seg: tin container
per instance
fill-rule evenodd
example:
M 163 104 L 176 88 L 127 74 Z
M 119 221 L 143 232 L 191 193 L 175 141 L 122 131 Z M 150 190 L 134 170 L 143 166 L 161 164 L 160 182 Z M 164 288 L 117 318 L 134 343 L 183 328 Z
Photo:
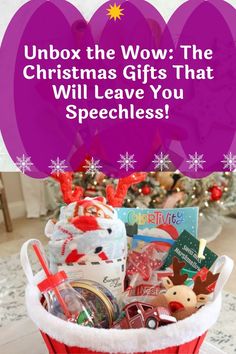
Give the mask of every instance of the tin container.
M 110 291 L 106 288 L 100 284 L 96 282 L 88 280 L 83 280 L 79 281 L 71 282 L 71 286 L 82 296 L 83 296 L 88 304 L 93 310 L 96 314 L 96 316 L 99 321 L 101 328 L 110 328 L 115 320 L 119 317 L 119 313 L 120 313 L 118 304 L 116 300 Z

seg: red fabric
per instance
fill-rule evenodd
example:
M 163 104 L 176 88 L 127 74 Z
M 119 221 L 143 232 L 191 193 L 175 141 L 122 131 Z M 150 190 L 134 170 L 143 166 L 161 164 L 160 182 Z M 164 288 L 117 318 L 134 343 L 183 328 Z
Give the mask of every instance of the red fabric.
M 53 344 L 51 342 L 50 337 L 45 334 L 42 332 L 41 333 L 41 334 L 48 349 L 49 353 L 49 354 L 53 354 L 55 353 Z
M 89 231 L 97 230 L 100 229 L 100 228 L 95 217 L 93 216 L 77 216 L 79 217 L 72 218 L 70 221 L 75 227 L 84 232 Z
M 205 334 L 190 342 L 182 345 L 181 346 L 177 346 L 155 351 L 142 353 L 133 353 L 136 354 L 198 354 L 201 346 L 205 338 L 206 334 L 205 332 Z M 110 353 L 105 353 L 92 351 L 84 348 L 72 347 L 68 347 L 62 343 L 60 343 L 46 335 L 47 334 L 42 333 L 43 338 L 48 348 L 49 352 L 49 354 L 55 354 L 53 353 L 62 354 L 108 354 Z M 54 350 L 53 352 L 52 350 L 52 346 Z
M 195 348 L 195 353 L 199 353 L 200 348 L 203 343 L 204 340 L 207 334 L 207 331 L 205 334 L 200 337 L 199 338 L 199 339 Z
M 102 203 L 106 204 L 106 199 L 104 197 L 100 196 L 96 197 L 93 199 Z
M 108 260 L 108 258 L 105 252 L 100 252 L 98 255 L 101 260 Z
M 77 250 L 73 250 L 67 257 L 65 261 L 67 263 L 74 263 L 80 261 L 78 260 L 84 256 L 86 255 L 84 254 L 77 253 L 79 252 Z

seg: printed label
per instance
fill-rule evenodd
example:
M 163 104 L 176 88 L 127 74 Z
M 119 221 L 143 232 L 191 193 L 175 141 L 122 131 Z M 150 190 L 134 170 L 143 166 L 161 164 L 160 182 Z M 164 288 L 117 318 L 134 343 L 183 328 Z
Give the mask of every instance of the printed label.
M 67 274 L 70 280 L 77 281 L 82 280 L 82 279 L 95 281 L 106 287 L 116 298 L 120 298 L 124 290 L 125 268 L 125 259 L 120 259 L 116 260 L 113 260 L 98 262 L 77 264 L 65 265 L 59 267 L 59 270 L 64 270 Z

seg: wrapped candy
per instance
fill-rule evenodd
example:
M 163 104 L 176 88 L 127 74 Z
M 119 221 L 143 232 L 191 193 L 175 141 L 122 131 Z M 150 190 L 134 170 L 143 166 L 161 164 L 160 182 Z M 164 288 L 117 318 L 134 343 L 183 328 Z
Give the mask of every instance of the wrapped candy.
M 157 259 L 157 252 L 155 246 L 151 244 L 145 247 L 141 253 L 135 251 L 131 251 L 129 254 L 127 268 L 127 276 L 131 276 L 137 273 L 138 274 L 146 281 L 150 279 L 154 270 L 160 269 L 160 268 L 163 264 L 163 262 Z
M 159 269 L 161 268 L 164 262 L 163 253 L 158 251 L 155 243 L 150 243 L 145 246 L 140 252 L 134 251 L 130 251 L 128 256 L 127 267 L 128 287 L 122 300 L 125 303 L 129 303 L 133 301 L 140 301 L 149 302 L 149 297 L 155 296 L 161 291 L 160 282 L 161 284 L 158 274 Z

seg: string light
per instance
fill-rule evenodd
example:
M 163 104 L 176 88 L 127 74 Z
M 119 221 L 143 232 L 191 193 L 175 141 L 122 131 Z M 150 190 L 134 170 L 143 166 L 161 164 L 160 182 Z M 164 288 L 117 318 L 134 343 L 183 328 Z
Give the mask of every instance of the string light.
M 155 208 L 161 207 L 166 199 L 167 198 L 172 198 L 175 207 L 181 207 L 191 205 L 199 205 L 200 209 L 199 216 L 204 217 L 205 215 L 220 214 L 220 210 L 224 208 L 228 209 L 227 198 L 231 197 L 231 192 L 236 180 L 236 176 L 233 180 L 232 174 L 228 172 L 221 173 L 219 175 L 221 179 L 217 179 L 218 174 L 213 179 L 207 178 L 204 182 L 191 180 L 185 184 L 181 179 L 185 176 L 180 175 L 177 177 L 177 181 L 181 181 L 179 185 L 178 184 L 171 188 L 160 183 L 157 172 L 150 172 L 149 177 L 146 182 L 152 189 L 150 197 L 143 201 L 148 207 Z M 102 191 L 114 176 L 110 176 L 108 177 L 104 175 L 97 181 L 93 179 L 88 181 L 85 177 L 86 177 L 83 172 L 75 173 L 77 179 L 80 178 L 81 185 L 85 188 L 91 189 L 91 196 L 95 196 L 99 185 L 99 191 L 106 192 Z M 130 189 L 126 203 L 131 207 L 136 207 L 136 202 L 143 199 L 143 184 L 141 183 Z M 223 193 L 223 197 L 218 200 L 212 200 L 211 192 L 210 188 L 215 185 L 219 185 Z M 178 201 L 174 202 L 175 194 L 180 192 L 184 195 Z M 117 184 L 117 180 L 112 180 L 111 183 Z M 74 184 L 77 185 L 78 181 Z

